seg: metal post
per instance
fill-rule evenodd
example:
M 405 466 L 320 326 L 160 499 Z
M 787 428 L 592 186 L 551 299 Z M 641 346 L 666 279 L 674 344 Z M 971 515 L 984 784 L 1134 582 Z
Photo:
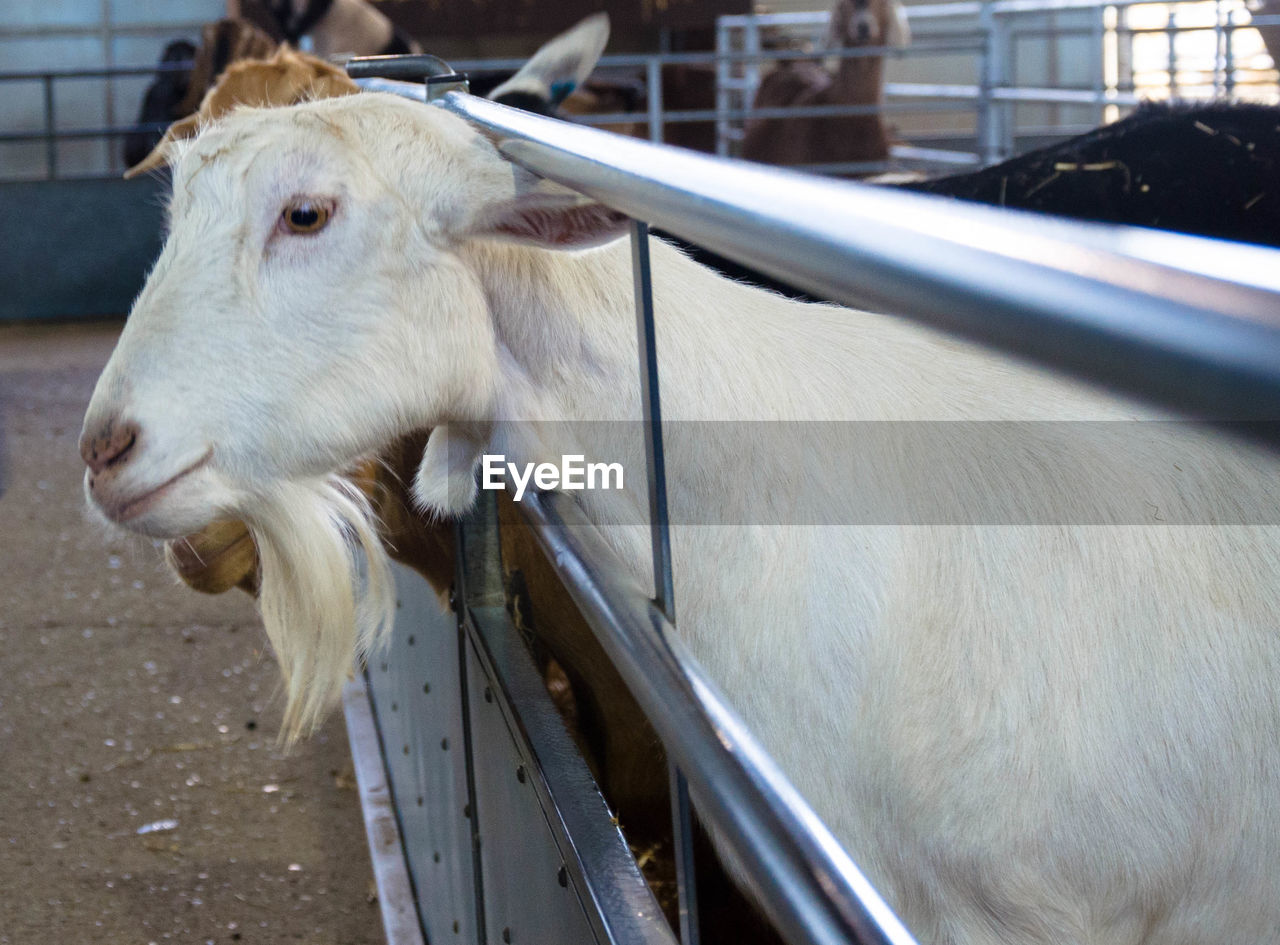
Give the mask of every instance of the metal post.
M 729 122 L 728 115 L 730 108 L 730 64 L 726 56 L 731 50 L 730 34 L 732 28 L 721 18 L 717 18 L 715 51 L 717 55 L 715 66 L 716 84 L 716 153 L 721 156 L 729 156 Z
M 1177 96 L 1178 82 L 1177 78 L 1176 19 L 1177 4 L 1171 4 L 1168 9 L 1166 31 L 1168 50 L 1168 78 L 1169 98 L 1173 101 Z
M 1095 81 L 1097 100 L 1095 122 L 1101 125 L 1105 120 L 1106 69 L 1105 60 L 1105 29 L 1106 7 L 1100 5 L 1091 13 L 1091 65 Z
M 487 943 L 480 812 L 477 799 L 475 753 L 472 729 L 471 710 L 473 695 L 469 690 L 467 655 L 470 644 L 467 627 L 471 607 L 502 606 L 505 600 L 502 579 L 496 498 L 494 492 L 481 490 L 472 513 L 454 524 L 455 548 L 455 580 L 450 599 L 457 616 L 458 673 L 460 685 L 467 806 L 465 813 L 469 825 L 475 898 L 476 942 Z
M 753 15 L 748 21 L 748 25 L 743 32 L 743 50 L 752 56 L 740 65 L 740 84 L 738 95 L 740 106 L 746 112 L 755 106 L 755 98 L 761 82 L 761 64 L 759 58 L 762 45 L 760 23 Z M 743 118 L 741 128 L 744 136 L 747 119 Z M 741 154 L 741 147 L 737 149 L 731 149 L 730 154 Z M 781 64 L 774 62 L 775 68 Z M 736 138 L 741 143 L 743 137 Z
M 662 64 L 660 57 L 654 56 L 648 58 L 646 64 L 647 101 L 649 134 L 649 140 L 659 144 L 663 142 L 663 123 Z
M 640 364 L 641 393 L 648 479 L 655 605 L 671 624 L 675 623 L 674 597 L 665 472 L 649 246 L 648 224 L 638 220 L 632 222 L 631 242 Z M 691 809 L 685 776 L 674 763 L 669 763 L 669 776 L 672 810 L 673 849 L 676 863 L 681 945 L 698 945 L 698 921 Z
M 979 26 L 984 38 L 980 66 L 981 70 L 977 108 L 977 131 L 979 154 L 984 165 L 996 164 L 1003 159 L 1003 105 L 994 100 L 993 93 L 1004 84 L 1004 32 L 1002 20 L 995 14 L 993 0 L 982 0 L 979 15 Z
M 55 103 L 53 83 L 53 76 L 49 74 L 42 75 L 45 121 L 45 133 L 46 155 L 48 179 L 52 180 L 57 178 L 57 147 L 56 136 Z
M 1234 20 L 1235 8 L 1229 4 L 1225 9 L 1225 22 L 1222 27 L 1223 37 L 1223 94 L 1229 98 L 1234 94 L 1235 84 L 1235 67 L 1233 46 L 1236 26 Z
M 111 72 L 114 65 L 114 45 L 113 4 L 112 0 L 101 0 L 101 10 L 103 62 L 108 74 L 104 77 L 104 120 L 107 127 L 115 127 L 114 111 L 114 84 Z M 107 138 L 102 140 L 107 152 L 103 165 L 111 168 L 115 139 Z

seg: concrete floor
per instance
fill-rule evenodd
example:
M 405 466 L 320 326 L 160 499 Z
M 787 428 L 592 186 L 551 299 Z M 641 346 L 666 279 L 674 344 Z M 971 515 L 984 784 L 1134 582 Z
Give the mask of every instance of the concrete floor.
M 277 671 L 251 601 L 239 591 L 207 598 L 176 584 L 150 540 L 110 533 L 85 515 L 77 443 L 83 410 L 120 327 L 113 325 L 0 327 L 0 773 L 0 945 L 144 945 L 161 942 L 362 945 L 383 941 L 342 717 L 337 713 L 318 736 L 287 755 L 274 747 L 281 703 L 276 694 Z

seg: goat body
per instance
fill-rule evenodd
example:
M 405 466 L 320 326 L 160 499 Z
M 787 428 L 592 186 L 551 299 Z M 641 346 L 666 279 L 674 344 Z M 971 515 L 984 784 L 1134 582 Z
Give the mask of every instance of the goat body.
M 880 315 L 791 302 L 721 278 L 656 242 L 653 267 L 680 633 L 750 726 L 916 934 L 929 943 L 1260 941 L 1280 930 L 1280 699 L 1273 684 L 1280 661 L 1280 559 L 1275 528 L 1242 524 L 1094 524 L 1067 464 L 1134 455 L 1143 494 L 1226 497 L 1240 522 L 1269 521 L 1275 499 L 1237 484 L 1276 481 L 1270 456 L 1184 428 L 1171 429 L 1166 453 L 1121 430 L 1083 460 L 1040 428 L 971 468 L 948 468 L 965 447 L 969 421 L 1121 421 L 1144 415 L 1081 387 Z M 426 509 L 456 515 L 470 505 L 481 452 L 534 463 L 574 452 L 643 469 L 640 441 L 619 423 L 640 416 L 629 257 L 617 216 L 556 190 L 502 159 L 486 138 L 444 111 L 369 93 L 274 110 L 238 110 L 177 149 L 171 234 L 93 395 L 82 441 L 89 500 L 110 519 L 147 535 L 180 536 L 228 514 L 244 518 L 276 553 L 263 559 L 264 619 L 287 668 L 295 728 L 312 725 L 359 647 L 377 633 L 328 620 L 323 595 L 332 590 L 349 621 L 359 609 L 335 583 L 342 562 L 320 551 L 298 556 L 290 544 L 341 541 L 342 529 L 315 525 L 327 500 L 367 547 L 376 579 L 381 551 L 359 528 L 360 507 L 326 478 L 410 430 L 432 428 L 413 490 Z M 900 480 L 930 472 L 928 489 L 961 505 L 996 481 L 1024 479 L 1063 499 L 1059 523 L 903 520 L 890 500 Z M 625 492 L 580 493 L 584 507 L 644 589 L 650 581 L 642 476 Z M 938 437 L 932 468 L 906 464 L 893 427 Z M 270 589 L 314 557 L 324 561 L 306 583 L 316 601 Z M 324 208 L 327 223 L 312 233 L 289 228 L 297 207 Z M 1103 493 L 1135 488 L 1123 472 L 1092 481 Z M 819 526 L 789 523 L 801 508 L 821 510 Z

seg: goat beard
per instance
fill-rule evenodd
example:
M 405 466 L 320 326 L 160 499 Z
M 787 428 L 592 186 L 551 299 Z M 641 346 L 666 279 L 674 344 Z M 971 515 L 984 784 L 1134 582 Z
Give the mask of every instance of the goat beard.
M 374 513 L 366 496 L 349 480 L 335 475 L 309 480 L 279 482 L 237 510 L 249 527 L 260 555 L 261 579 L 259 606 L 264 627 L 280 666 L 286 702 L 280 736 L 286 745 L 314 732 L 341 697 L 342 688 L 355 669 L 384 641 L 392 625 L 395 597 L 388 556 L 379 540 Z

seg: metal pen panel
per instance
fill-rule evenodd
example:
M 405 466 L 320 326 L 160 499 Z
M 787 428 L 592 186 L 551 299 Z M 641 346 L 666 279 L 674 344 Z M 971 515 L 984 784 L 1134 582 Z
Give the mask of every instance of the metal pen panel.
M 593 942 L 617 945 L 676 945 L 670 929 L 549 695 L 545 683 L 506 611 L 502 597 L 486 600 L 483 592 L 473 597 L 467 593 L 468 579 L 500 573 L 496 508 L 493 492 L 482 492 L 476 508 L 459 524 L 460 576 L 458 599 L 468 661 L 466 676 L 474 755 L 475 811 L 483 868 L 484 913 L 489 942 Z M 525 834 L 510 836 L 518 823 Z
M 1127 227 L 1074 222 L 813 177 L 660 147 L 523 113 L 472 97 L 454 94 L 441 104 L 497 136 L 501 152 L 528 168 L 757 270 L 838 302 L 897 314 L 1195 416 L 1218 420 L 1280 420 L 1280 250 Z
M 367 674 L 391 784 L 423 924 L 430 941 L 479 942 L 475 925 L 476 893 L 472 883 L 471 830 L 463 755 L 464 739 L 456 622 L 423 578 L 404 566 L 393 565 L 397 598 L 396 622 L 385 652 L 370 659 Z
M 533 788 L 530 762 L 522 756 L 497 703 L 494 690 L 472 645 L 467 647 L 467 666 L 473 736 L 476 743 L 475 772 L 484 878 L 486 929 L 490 943 L 556 943 L 560 945 L 593 945 L 597 940 L 573 888 Z

